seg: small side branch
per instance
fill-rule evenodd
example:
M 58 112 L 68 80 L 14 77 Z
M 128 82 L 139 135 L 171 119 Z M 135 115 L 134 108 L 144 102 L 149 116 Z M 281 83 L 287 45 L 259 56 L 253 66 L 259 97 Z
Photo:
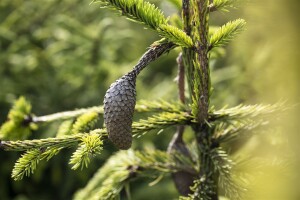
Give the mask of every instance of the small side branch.
M 131 72 L 129 72 L 129 74 L 133 74 L 136 76 L 151 62 L 155 60 L 165 53 L 168 52 L 176 46 L 174 43 L 170 42 L 165 42 L 159 43 L 158 41 L 158 44 L 154 43 L 147 52 L 145 52 L 143 56 L 140 59 Z

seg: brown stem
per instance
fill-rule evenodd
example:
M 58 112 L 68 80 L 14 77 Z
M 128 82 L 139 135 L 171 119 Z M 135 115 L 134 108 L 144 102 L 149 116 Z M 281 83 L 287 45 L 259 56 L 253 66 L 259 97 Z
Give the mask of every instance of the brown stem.
M 198 60 L 201 69 L 196 72 L 198 72 L 200 77 L 201 83 L 199 87 L 200 97 L 198 101 L 199 109 L 198 115 L 197 117 L 199 122 L 202 124 L 207 120 L 208 115 L 209 97 L 210 81 L 209 74 L 208 51 L 208 33 L 209 29 L 208 24 L 208 0 L 198 0 L 197 3 L 199 14 L 199 35 L 200 37 L 196 44 L 197 52 L 198 56 Z
M 176 46 L 174 43 L 170 42 L 160 44 L 151 46 L 149 50 L 143 54 L 143 55 L 138 62 L 134 67 L 132 71 L 127 74 L 135 77 L 151 62 L 155 60 L 163 54 L 169 51 L 175 47 Z
M 192 34 L 191 33 L 190 15 L 190 0 L 182 0 L 182 16 L 184 23 L 183 22 L 184 26 L 184 30 L 187 34 L 188 35 Z
M 185 73 L 183 61 L 182 57 L 182 53 L 181 52 L 177 58 L 178 70 L 178 87 L 179 99 L 181 103 L 185 104 L 185 84 L 184 79 Z

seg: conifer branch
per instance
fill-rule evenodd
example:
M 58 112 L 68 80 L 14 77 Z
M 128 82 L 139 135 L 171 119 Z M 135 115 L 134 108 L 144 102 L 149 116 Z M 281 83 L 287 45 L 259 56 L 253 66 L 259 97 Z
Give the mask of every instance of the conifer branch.
M 132 123 L 132 131 L 135 136 L 137 132 L 138 133 L 144 133 L 154 129 L 162 129 L 172 125 L 176 125 L 183 124 L 181 125 L 193 123 L 194 118 L 188 113 L 183 112 L 179 113 L 170 113 L 164 112 L 157 115 L 154 115 L 146 119 L 147 120 L 142 119 L 137 122 Z
M 161 10 L 156 7 L 152 4 L 148 2 L 141 0 L 125 0 L 127 1 L 121 0 L 96 0 L 93 2 L 98 3 L 100 3 L 101 7 L 105 7 L 110 8 L 114 10 L 118 10 L 121 14 L 127 17 L 132 20 L 139 22 L 147 26 L 152 29 L 156 30 L 161 24 L 167 24 L 168 20 L 164 16 Z
M 37 129 L 37 125 L 31 122 L 31 105 L 24 97 L 20 97 L 19 99 L 15 101 L 13 106 L 11 110 L 9 111 L 8 115 L 8 119 L 0 128 L 0 139 L 8 139 L 13 140 L 20 139 L 24 139 L 28 138 L 31 134 L 31 131 Z
M 62 122 L 59 127 L 57 131 L 56 137 L 61 137 L 72 134 L 72 132 L 73 120 L 66 120 Z
M 215 47 L 219 47 L 224 46 L 230 42 L 234 37 L 242 31 L 244 30 L 246 24 L 245 20 L 241 19 L 236 19 L 238 20 L 231 21 L 227 23 L 218 29 L 210 38 L 210 43 L 209 50 L 210 50 Z
M 178 45 L 182 47 L 193 47 L 193 42 L 191 38 L 184 32 L 180 29 L 176 27 L 175 26 L 162 24 L 163 25 L 160 25 L 158 29 L 157 29 L 159 33 L 162 37 L 164 37 Z
M 78 109 L 71 111 L 65 111 L 47 115 L 41 116 L 33 116 L 32 121 L 34 123 L 43 123 L 47 122 L 47 123 L 56 121 L 60 120 L 64 120 L 73 119 L 79 116 L 84 114 L 89 113 L 95 112 L 99 114 L 103 114 L 103 106 L 94 106 L 94 107 L 79 109 Z
M 273 114 L 277 111 L 283 111 L 291 108 L 281 103 L 279 103 L 272 105 L 262 105 L 244 106 L 242 105 L 228 109 L 224 108 L 217 111 L 210 111 L 209 118 L 209 122 L 216 125 L 221 124 L 222 128 L 227 124 L 231 124 L 232 126 L 224 129 L 220 128 L 215 130 L 223 130 L 222 132 L 216 131 L 214 138 L 223 141 L 230 135 L 229 139 L 235 136 L 233 135 L 241 130 L 251 130 L 259 125 L 263 125 L 261 119 L 268 119 L 278 116 Z M 197 123 L 192 115 L 187 112 L 180 111 L 185 108 L 180 104 L 170 104 L 166 102 L 154 102 L 146 105 L 141 104 L 137 107 L 142 111 L 157 110 L 162 111 L 160 110 L 175 111 L 173 112 L 164 112 L 145 119 L 133 123 L 133 134 L 135 135 L 155 129 L 162 129 L 172 125 Z M 34 148 L 45 148 L 54 146 L 57 147 L 69 147 L 77 144 L 85 134 L 66 135 L 61 138 L 51 138 L 31 140 L 9 141 L 0 141 L 0 148 L 9 151 L 23 151 Z M 107 134 L 105 129 L 96 129 L 101 136 L 106 136 Z
M 233 161 L 231 160 L 227 154 L 223 149 L 219 147 L 219 148 L 212 149 L 210 153 L 210 156 L 214 164 L 214 167 L 216 171 L 220 174 L 219 179 L 219 186 L 224 189 L 225 193 L 225 196 L 231 198 L 229 199 L 235 200 L 242 199 L 243 192 L 247 191 L 240 185 L 242 184 L 238 184 L 234 178 L 234 173 L 233 175 L 232 169 L 234 165 Z
M 100 154 L 103 148 L 102 149 L 103 142 L 100 137 L 101 137 L 97 132 L 93 132 L 93 130 L 91 133 L 86 135 L 81 139 L 82 141 L 78 148 L 73 154 L 71 158 L 69 163 L 74 166 L 71 168 L 75 170 L 79 168 L 83 169 L 84 167 L 88 167 L 88 166 L 90 162 L 90 157 L 97 155 L 95 154 Z
M 156 178 L 167 173 L 174 172 L 178 170 L 183 170 L 190 168 L 190 163 L 188 164 L 182 161 L 180 165 L 174 161 L 170 155 L 165 152 L 156 150 L 154 151 L 138 151 L 129 150 L 125 151 L 121 151 L 113 156 L 106 162 L 104 166 L 99 169 L 94 176 L 89 182 L 87 186 L 76 193 L 74 198 L 75 200 L 92 199 L 96 198 L 99 199 L 111 199 L 117 196 L 120 191 L 126 183 L 134 178 L 139 177 L 145 177 Z
M 124 15 L 130 19 L 139 22 L 156 31 L 161 35 L 170 41 L 178 45 L 182 46 L 193 47 L 191 40 L 188 35 L 187 35 L 181 30 L 175 27 L 168 24 L 168 19 L 164 17 L 162 11 L 150 3 L 142 0 L 125 0 L 127 1 L 119 0 L 98 0 L 93 2 L 100 3 L 102 7 L 106 7 L 114 9 L 120 11 L 122 15 Z
M 56 147 L 56 148 L 63 147 L 70 147 L 76 145 L 81 139 L 85 134 L 74 134 L 76 135 L 65 136 L 62 138 L 52 138 L 40 139 L 28 140 L 8 141 L 0 141 L 0 148 L 6 151 L 25 151 L 31 149 L 39 148 Z
M 198 1 L 194 1 L 193 0 L 196 12 L 194 22 L 196 24 L 194 28 L 196 45 L 196 53 L 194 61 L 194 87 L 193 89 L 197 88 L 194 94 L 194 101 L 195 105 L 193 105 L 197 110 L 194 109 L 193 111 L 196 115 L 197 120 L 201 125 L 207 120 L 208 114 L 209 101 L 210 93 L 210 74 L 208 58 L 208 42 L 209 26 L 208 22 L 209 16 L 208 6 L 209 0 L 200 0 Z
M 73 125 L 72 130 L 73 134 L 80 133 L 80 132 L 82 133 L 87 131 L 93 128 L 96 123 L 98 119 L 98 114 L 95 112 L 88 112 L 90 113 L 86 113 L 78 117 Z
M 214 130 L 213 139 L 216 143 L 226 142 L 230 140 L 233 140 L 244 135 L 245 136 L 249 135 L 250 130 L 252 134 L 254 130 L 260 127 L 266 126 L 271 121 L 276 120 L 276 118 L 280 117 L 284 114 L 286 110 L 291 109 L 291 107 L 284 104 L 284 102 L 278 102 L 280 103 L 263 105 L 262 104 L 252 105 L 246 105 L 248 106 L 241 105 L 234 107 L 226 109 L 226 108 L 218 110 L 219 111 L 213 111 L 213 113 L 210 117 L 210 123 L 215 126 Z
M 24 151 L 30 149 L 36 148 L 59 147 L 70 147 L 75 145 L 80 142 L 82 138 L 86 135 L 82 133 L 76 134 L 63 136 L 62 138 L 51 138 L 30 140 L 10 141 L 0 141 L 0 148 L 9 151 Z M 167 127 L 171 125 L 182 124 L 188 124 L 192 123 L 193 117 L 188 113 L 184 112 L 172 113 L 164 112 L 157 115 L 154 115 L 145 120 L 141 119 L 140 121 L 133 123 L 132 128 L 132 133 L 136 135 L 137 134 L 144 133 L 154 129 L 161 129 Z M 106 129 L 95 129 L 98 135 L 103 137 L 107 136 Z
M 180 0 L 167 0 L 179 10 L 182 8 L 182 1 Z
M 31 174 L 33 174 L 36 169 L 39 162 L 43 160 L 49 161 L 52 157 L 56 155 L 64 148 L 71 147 L 64 144 L 64 146 L 47 146 L 32 148 L 28 150 L 19 158 L 14 167 L 12 173 L 12 178 L 15 180 L 19 180 L 23 179 L 24 175 L 28 176 Z M 99 130 L 95 130 L 90 132 L 90 134 L 86 134 L 79 139 L 82 141 L 78 149 L 74 152 L 69 163 L 73 165 L 72 169 L 78 169 L 79 167 L 84 168 L 82 167 L 87 167 L 90 162 L 90 157 L 100 153 L 102 149 L 103 142 L 100 137 Z
M 39 162 L 46 159 L 48 161 L 54 156 L 58 154 L 62 148 L 50 147 L 51 148 L 41 149 L 31 149 L 25 152 L 17 161 L 12 171 L 12 178 L 17 181 L 23 179 L 24 175 L 29 176 L 34 173 L 36 169 Z
M 206 177 L 203 177 L 194 181 L 194 184 L 195 185 L 191 186 L 191 193 L 186 196 L 181 196 L 180 195 L 179 200 L 207 200 L 218 199 L 216 198 L 211 198 L 212 193 L 214 185 L 211 183 L 209 183 L 205 185 L 207 187 L 203 187 L 203 182 L 205 181 Z
M 251 130 L 253 134 L 253 131 L 257 128 L 267 125 L 269 123 L 265 123 L 261 120 L 256 121 L 250 120 L 247 121 L 239 122 L 229 124 L 221 123 L 216 126 L 214 132 L 213 137 L 213 141 L 216 143 L 222 143 L 227 142 L 231 140 L 237 139 L 239 137 L 245 136 L 249 136 Z
M 150 63 L 158 58 L 165 53 L 169 52 L 172 49 L 176 46 L 174 43 L 166 41 L 167 40 L 163 39 L 153 43 L 150 47 L 149 50 L 144 53 L 138 62 L 134 67 L 132 71 L 130 71 L 127 75 L 134 77 L 138 77 L 136 76 Z
M 186 111 L 186 109 L 183 105 L 178 102 L 174 102 L 170 103 L 171 102 L 161 100 L 155 101 L 150 101 L 142 100 L 138 102 L 137 103 L 135 107 L 135 112 L 158 112 L 162 111 L 167 112 L 182 112 Z M 96 106 L 98 107 L 93 107 L 81 109 L 79 109 L 72 111 L 66 111 L 52 114 L 43 116 L 35 116 L 32 118 L 32 122 L 35 123 L 53 122 L 54 121 L 72 119 L 84 114 L 89 113 L 95 112 L 102 116 L 103 112 L 103 106 Z
M 228 7 L 229 8 L 235 7 L 233 5 L 239 0 L 214 0 L 213 3 L 210 4 L 209 7 L 210 12 L 219 11 L 223 11 L 227 12 L 228 11 Z
M 15 165 L 12 172 L 12 178 L 15 180 L 19 180 L 23 179 L 24 175 L 28 176 L 34 172 L 40 160 L 41 153 L 39 149 L 28 150 L 25 154 L 23 154 L 21 158 L 19 158 L 15 164 Z
M 284 102 L 279 102 L 274 104 L 270 104 L 262 105 L 264 104 L 248 105 L 240 105 L 235 107 L 229 108 L 225 108 L 215 111 L 217 110 L 211 110 L 210 113 L 209 121 L 212 123 L 219 123 L 217 122 L 223 123 L 221 122 L 230 123 L 235 121 L 252 120 L 267 119 L 278 117 L 278 114 L 282 114 L 283 113 L 287 110 L 291 109 L 291 106 L 287 106 Z M 278 112 L 281 111 L 281 113 Z

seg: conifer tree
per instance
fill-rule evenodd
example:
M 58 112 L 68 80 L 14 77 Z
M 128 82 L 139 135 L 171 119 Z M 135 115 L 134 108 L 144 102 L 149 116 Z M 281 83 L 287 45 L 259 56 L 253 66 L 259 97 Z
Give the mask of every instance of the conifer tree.
M 33 174 L 42 160 L 49 160 L 66 148 L 78 147 L 69 160 L 72 169 L 83 169 L 89 166 L 94 156 L 100 156 L 106 142 L 112 142 L 120 151 L 113 155 L 99 169 L 84 188 L 77 191 L 74 195 L 74 199 L 78 200 L 93 199 L 117 199 L 121 192 L 125 189 L 128 199 L 135 197 L 130 197 L 129 183 L 137 178 L 142 177 L 155 177 L 160 178 L 170 174 L 179 193 L 179 199 L 190 199 L 217 200 L 221 196 L 225 196 L 231 199 L 240 199 L 246 190 L 247 183 L 234 177 L 232 170 L 237 163 L 230 156 L 226 145 L 236 139 L 250 136 L 260 127 L 265 126 L 268 121 L 279 116 L 277 112 L 288 108 L 281 103 L 270 105 L 257 104 L 253 105 L 239 105 L 229 108 L 215 109 L 210 100 L 214 83 L 211 82 L 209 65 L 210 55 L 219 48 L 223 47 L 236 37 L 245 27 L 246 23 L 243 19 L 238 19 L 228 22 L 214 31 L 210 31 L 209 18 L 216 11 L 226 11 L 234 6 L 235 0 L 169 0 L 178 8 L 180 21 L 175 23 L 153 4 L 143 0 L 99 0 L 92 2 L 97 6 L 109 9 L 155 32 L 161 37 L 160 41 L 155 41 L 141 57 L 132 70 L 115 81 L 108 89 L 103 100 L 99 100 L 103 105 L 40 116 L 34 115 L 31 110 L 31 105 L 24 97 L 18 98 L 8 115 L 7 120 L 0 128 L 0 148 L 5 151 L 19 151 L 23 152 L 12 170 L 12 178 L 17 181 Z M 136 102 L 136 83 L 139 73 L 153 61 L 157 59 L 176 48 L 181 50 L 177 58 L 178 70 L 178 100 L 142 101 Z M 177 128 L 167 150 L 136 150 L 131 147 L 132 141 L 152 130 L 159 131 L 172 125 Z M 44 123 L 61 122 L 55 138 L 28 139 L 32 131 L 37 129 Z M 192 127 L 194 142 L 187 143 L 182 139 L 187 126 Z M 147 113 L 147 118 L 133 119 L 134 113 Z M 101 117 L 105 122 L 103 128 L 95 128 Z M 185 82 L 187 85 L 188 95 L 185 95 Z

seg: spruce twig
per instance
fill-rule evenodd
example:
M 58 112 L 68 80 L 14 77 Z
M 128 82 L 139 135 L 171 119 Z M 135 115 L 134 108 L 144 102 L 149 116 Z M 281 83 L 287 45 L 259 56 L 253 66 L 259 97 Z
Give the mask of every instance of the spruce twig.
M 101 137 L 97 132 L 93 132 L 93 131 L 89 134 L 87 134 L 81 139 L 82 141 L 78 148 L 73 154 L 69 162 L 72 166 L 73 164 L 72 169 L 77 170 L 75 169 L 81 168 L 82 171 L 83 167 L 88 167 L 88 166 L 90 162 L 90 157 L 97 155 L 95 154 L 100 154 L 102 150 L 103 140 L 102 142 Z
M 163 129 L 172 125 L 176 125 L 181 124 L 181 125 L 193 123 L 194 118 L 190 114 L 182 112 L 183 113 L 161 113 L 157 115 L 154 115 L 150 117 L 146 120 L 142 119 L 137 122 L 133 123 L 132 128 L 132 132 L 135 136 L 136 134 L 137 133 L 144 133 L 154 129 Z
M 9 141 L 0 141 L 0 148 L 9 151 L 24 151 L 30 149 L 36 148 L 59 147 L 70 147 L 75 145 L 86 135 L 82 133 L 76 134 L 63 136 L 62 138 L 51 138 L 31 140 Z M 142 119 L 139 121 L 133 123 L 132 128 L 133 128 L 132 133 L 136 135 L 147 132 L 154 129 L 160 129 L 165 128 L 171 125 L 182 124 L 187 124 L 192 123 L 193 117 L 189 114 L 184 112 L 174 113 L 166 113 L 162 113 L 157 115 L 153 115 L 153 116 L 146 119 Z M 96 129 L 92 131 L 94 131 L 102 137 L 106 137 L 107 133 L 105 129 Z
M 264 104 L 248 105 L 242 105 L 242 104 L 231 108 L 227 108 L 225 107 L 221 109 L 217 110 L 214 110 L 214 109 L 210 111 L 209 121 L 215 123 L 220 122 L 231 123 L 229 122 L 248 120 L 253 120 L 257 121 L 261 119 L 271 119 L 275 117 L 279 117 L 279 114 L 283 113 L 287 110 L 291 109 L 293 107 L 285 105 L 285 102 L 281 102 L 283 101 L 273 104 L 269 104 L 263 105 Z M 280 111 L 281 113 L 278 112 Z
M 182 1 L 180 0 L 168 0 L 171 4 L 175 6 L 178 10 L 180 10 L 182 6 Z
M 84 135 L 85 134 L 74 134 L 76 135 L 65 136 L 62 138 L 53 138 L 39 139 L 29 140 L 9 141 L 0 141 L 0 148 L 6 151 L 23 151 L 36 148 L 40 148 L 55 147 L 59 148 L 60 147 L 70 147 L 76 145 L 81 139 Z
M 168 19 L 164 17 L 162 11 L 157 8 L 152 4 L 148 2 L 141 0 L 129 0 L 125 1 L 119 0 L 98 0 L 93 2 L 99 3 L 104 7 L 115 9 L 119 11 L 124 15 L 130 19 L 139 22 L 156 31 L 161 35 L 170 41 L 178 45 L 188 47 L 193 47 L 192 39 L 181 30 L 175 27 L 168 24 Z
M 280 117 L 276 113 L 279 111 L 284 111 L 292 108 L 287 106 L 284 103 L 280 102 L 276 104 L 262 105 L 261 104 L 255 105 L 239 106 L 231 108 L 225 108 L 215 111 L 210 111 L 209 118 L 209 123 L 220 124 L 223 128 L 215 129 L 223 131 L 216 131 L 214 138 L 219 138 L 220 141 L 224 141 L 227 136 L 232 135 L 230 138 L 236 133 L 242 130 L 252 130 L 257 127 L 265 125 L 261 122 L 272 117 Z M 142 111 L 156 110 L 172 110 L 176 112 L 163 112 L 148 118 L 147 120 L 143 119 L 138 122 L 133 122 L 133 132 L 135 135 L 155 129 L 165 128 L 172 125 L 179 124 L 193 124 L 196 122 L 192 115 L 187 112 L 182 112 L 178 107 L 173 104 L 155 102 L 146 106 L 147 105 L 142 105 L 138 108 Z M 34 148 L 44 148 L 52 146 L 62 147 L 65 145 L 69 147 L 78 143 L 84 134 L 76 134 L 72 135 L 68 135 L 61 138 L 51 138 L 32 140 L 8 141 L 0 141 L 0 148 L 9 151 L 22 151 Z M 99 133 L 103 136 L 107 134 L 105 129 L 98 129 Z M 225 124 L 228 128 L 224 129 Z M 232 125 L 229 128 L 227 124 Z M 76 110 L 74 113 L 77 115 Z M 249 122 L 254 122 L 250 124 Z
M 165 53 L 169 52 L 171 50 L 176 46 L 173 42 L 169 42 L 163 39 L 162 40 L 154 42 L 150 47 L 149 50 L 144 53 L 138 62 L 134 67 L 132 71 L 127 74 L 132 74 L 136 77 L 148 64 L 155 60 Z
M 210 38 L 210 43 L 209 50 L 210 50 L 215 47 L 220 47 L 225 45 L 230 42 L 233 38 L 243 30 L 244 30 L 246 24 L 245 20 L 241 19 L 238 19 L 227 23 L 218 29 Z
M 210 4 L 209 7 L 210 12 L 220 11 L 224 11 L 227 12 L 228 10 L 228 8 L 234 8 L 234 4 L 239 0 L 213 0 L 213 3 Z
M 76 193 L 74 198 L 75 200 L 92 199 L 111 199 L 118 195 L 120 191 L 125 185 L 129 181 L 135 178 L 140 177 L 156 178 L 162 175 L 179 170 L 190 170 L 190 163 L 185 160 L 181 160 L 181 164 L 176 163 L 174 159 L 169 155 L 165 152 L 156 150 L 154 151 L 138 151 L 129 150 L 125 151 L 121 151 L 109 158 L 105 165 L 99 169 L 91 180 L 86 187 L 80 190 Z M 178 159 L 179 157 L 175 158 Z
M 135 112 L 141 113 L 148 112 L 183 112 L 188 110 L 180 103 L 178 102 L 170 102 L 162 100 L 153 101 L 141 100 L 139 101 L 138 101 L 135 107 Z M 96 106 L 94 107 L 87 108 L 81 109 L 77 109 L 73 111 L 67 111 L 41 116 L 35 116 L 32 118 L 32 122 L 35 123 L 45 123 L 63 120 L 73 119 L 81 115 L 88 113 L 95 112 L 99 114 L 99 115 L 103 115 L 103 106 Z
M 235 200 L 242 199 L 242 194 L 246 191 L 244 187 L 239 184 L 238 184 L 234 178 L 234 173 L 233 175 L 232 169 L 235 164 L 229 157 L 225 151 L 221 148 L 220 147 L 218 148 L 212 149 L 210 153 L 210 156 L 214 164 L 214 169 L 220 174 L 219 179 L 219 183 L 220 187 L 224 189 L 225 192 L 225 196 L 229 197 L 231 199 Z

